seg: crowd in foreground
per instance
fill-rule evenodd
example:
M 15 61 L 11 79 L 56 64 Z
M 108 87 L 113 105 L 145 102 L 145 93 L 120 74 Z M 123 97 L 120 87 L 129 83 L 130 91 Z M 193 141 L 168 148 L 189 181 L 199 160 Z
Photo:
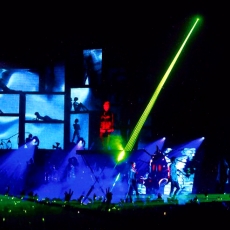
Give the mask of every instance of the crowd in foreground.
M 115 204 L 107 200 L 94 200 L 86 205 L 79 200 L 71 200 L 71 190 L 65 194 L 65 199 L 46 199 L 38 200 L 36 196 L 26 196 L 17 197 L 6 195 L 0 196 L 0 229 L 6 230 L 15 229 L 40 229 L 79 229 L 110 229 L 130 227 L 137 229 L 144 226 L 161 227 L 169 227 L 176 224 L 177 226 L 182 228 L 186 227 L 213 226 L 213 224 L 224 225 L 228 224 L 230 213 L 230 202 L 220 200 L 209 202 L 199 202 L 199 200 L 194 198 L 183 205 L 178 204 L 177 200 L 166 202 L 160 199 L 149 202 L 138 200 L 132 203 L 120 202 Z

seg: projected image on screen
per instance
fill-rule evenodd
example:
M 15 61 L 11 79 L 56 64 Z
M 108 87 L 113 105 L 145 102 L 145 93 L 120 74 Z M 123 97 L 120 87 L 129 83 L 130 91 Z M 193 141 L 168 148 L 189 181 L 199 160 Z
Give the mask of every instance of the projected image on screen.
M 9 113 L 19 113 L 19 95 L 17 94 L 0 94 L 0 114 Z
M 40 149 L 53 149 L 53 145 L 56 146 L 57 146 L 57 142 L 59 148 L 63 149 L 64 137 L 64 124 L 57 124 L 37 123 L 26 123 L 25 126 L 25 132 L 27 133 L 31 133 L 34 138 L 35 135 L 38 139 L 39 140 L 37 146 Z M 25 140 L 28 136 L 28 134 L 25 134 Z
M 94 110 L 100 110 L 102 106 L 100 105 L 102 104 L 101 100 L 96 98 L 93 93 L 91 88 L 71 88 L 70 94 L 71 100 L 71 111 L 76 112 L 86 112 Z
M 64 95 L 53 95 L 44 94 L 40 95 L 36 94 L 27 94 L 26 97 L 26 117 L 25 115 L 26 120 L 33 120 L 47 122 L 60 122 L 64 120 Z M 36 113 L 40 114 L 39 115 L 38 117 L 35 113 Z
M 39 76 L 37 72 L 29 69 L 19 69 L 9 68 L 5 69 L 1 68 L 0 71 L 0 91 L 7 92 L 19 92 L 23 91 L 32 92 L 38 92 L 39 90 Z
M 83 60 L 84 72 L 83 70 L 84 78 L 84 85 L 99 85 L 101 84 L 102 72 L 102 49 L 85 49 L 87 50 L 83 50 Z
M 70 136 L 71 140 L 70 141 L 77 144 L 79 141 L 79 139 L 82 139 L 84 145 L 83 147 L 79 146 L 78 150 L 88 149 L 89 127 L 89 114 L 87 113 L 83 113 L 79 114 L 72 114 L 70 118 Z
M 16 116 L 0 116 L 0 125 L 1 129 L 0 134 L 0 149 L 18 149 L 18 145 L 19 125 L 19 118 Z
M 55 65 L 51 66 L 47 66 L 45 70 L 44 76 L 42 76 L 41 85 L 41 90 L 42 92 L 44 88 L 44 91 L 49 92 L 64 92 L 65 90 L 65 65 L 62 63 L 56 63 Z

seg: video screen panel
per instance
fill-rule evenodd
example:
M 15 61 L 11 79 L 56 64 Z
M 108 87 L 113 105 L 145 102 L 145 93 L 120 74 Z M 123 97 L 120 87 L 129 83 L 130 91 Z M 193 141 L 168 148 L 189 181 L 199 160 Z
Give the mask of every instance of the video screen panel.
M 14 92 L 22 92 L 20 91 L 27 92 L 38 92 L 39 90 L 39 76 L 38 72 L 35 71 L 30 69 L 25 69 L 5 68 L 0 68 L 0 91 L 9 93 Z
M 64 124 L 59 123 L 61 124 L 51 123 L 52 124 L 44 123 L 26 123 L 25 126 L 25 140 L 28 136 L 27 132 L 28 133 L 31 133 L 34 138 L 34 136 L 38 137 L 39 141 L 38 149 L 53 149 L 53 145 L 56 146 L 58 142 L 59 144 L 58 146 L 62 149 L 63 149 L 64 141 Z
M 0 149 L 18 149 L 18 144 L 19 126 L 19 117 L 17 116 L 0 116 L 0 125 L 1 129 L 0 136 Z
M 70 119 L 70 142 L 78 143 L 77 142 L 79 138 L 78 139 L 78 134 L 81 139 L 82 137 L 85 142 L 85 147 L 84 145 L 85 150 L 87 150 L 89 145 L 89 113 L 81 113 L 77 114 L 71 114 Z M 79 133 L 76 133 L 76 135 L 74 135 L 75 128 L 74 125 L 75 125 L 77 124 L 79 128 L 79 129 L 75 131 Z
M 19 113 L 19 94 L 0 94 L 0 114 L 9 113 Z
M 64 121 L 64 95 L 44 94 L 27 94 L 26 97 L 26 112 L 25 119 L 28 120 L 36 120 L 37 116 L 35 114 L 37 111 L 41 117 L 40 121 Z M 51 119 L 44 119 L 48 117 Z
M 96 85 L 100 85 L 102 80 L 102 49 L 84 49 L 83 52 L 83 67 L 84 85 L 92 85 L 90 86 Z
M 90 111 L 101 110 L 102 108 L 102 104 L 101 100 L 94 95 L 93 90 L 92 88 L 87 88 L 89 87 L 84 88 L 83 87 L 79 88 L 71 88 L 70 91 L 71 102 L 70 100 L 71 111 L 76 112 L 85 112 Z M 77 103 L 80 103 L 79 107 L 76 109 L 75 110 L 73 104 L 76 100 Z
M 64 63 L 57 63 L 52 66 L 48 66 L 46 67 L 44 72 L 44 76 L 41 77 L 41 84 L 40 91 L 51 92 L 65 92 L 65 67 Z

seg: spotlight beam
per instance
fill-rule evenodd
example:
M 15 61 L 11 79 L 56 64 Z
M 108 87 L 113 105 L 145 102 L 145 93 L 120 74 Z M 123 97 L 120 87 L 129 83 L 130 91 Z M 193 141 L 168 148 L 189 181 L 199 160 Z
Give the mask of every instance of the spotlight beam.
M 159 94 L 167 79 L 180 55 L 188 40 L 196 26 L 199 20 L 199 18 L 197 18 L 194 24 L 190 30 L 184 41 L 175 56 L 164 75 L 156 89 L 148 104 L 140 118 L 131 134 L 130 138 L 126 145 L 124 149 L 118 158 L 118 161 L 122 159 L 124 156 L 126 151 L 132 151 L 133 147 L 144 124 L 151 110 L 154 105 Z

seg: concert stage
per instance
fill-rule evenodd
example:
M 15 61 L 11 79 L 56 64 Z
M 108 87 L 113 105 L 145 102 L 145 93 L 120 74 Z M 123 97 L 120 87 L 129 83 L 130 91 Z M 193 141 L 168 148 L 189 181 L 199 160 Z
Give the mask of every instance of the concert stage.
M 198 182 L 204 183 L 206 178 L 195 175 L 187 177 L 183 174 L 179 175 L 180 190 L 175 200 L 169 198 L 170 183 L 165 183 L 163 179 L 158 190 L 148 192 L 147 181 L 141 180 L 149 166 L 149 155 L 142 150 L 133 151 L 123 162 L 116 162 L 119 151 L 89 151 L 85 150 L 77 151 L 73 149 L 69 151 L 57 150 L 45 150 L 39 149 L 34 152 L 28 149 L 0 151 L 0 174 L 1 178 L 0 187 L 0 201 L 1 207 L 0 214 L 2 218 L 0 225 L 4 229 L 15 229 L 15 226 L 20 226 L 26 229 L 43 229 L 60 228 L 60 226 L 81 229 L 100 229 L 121 228 L 127 225 L 135 229 L 139 224 L 150 223 L 155 226 L 165 228 L 171 227 L 171 223 L 176 220 L 180 223 L 188 223 L 190 227 L 197 227 L 197 223 L 206 223 L 219 224 L 221 219 L 221 223 L 227 225 L 230 207 L 230 194 L 208 194 L 209 188 L 205 188 L 203 192 L 194 192 Z M 127 181 L 127 175 L 131 161 L 136 161 L 138 172 L 138 185 L 139 197 L 133 194 L 133 203 L 125 201 L 128 188 Z M 111 203 L 106 204 L 106 195 L 108 191 L 112 193 Z
M 0 187 L 0 193 L 4 195 L 8 188 L 10 195 L 17 196 L 23 192 L 27 193 L 32 192 L 37 195 L 39 199 L 46 198 L 51 199 L 55 198 L 64 200 L 64 194 L 70 190 L 74 191 L 71 200 L 77 200 L 81 197 L 85 198 L 81 201 L 86 205 L 92 201 L 96 197 L 100 200 L 104 199 L 108 189 L 112 192 L 113 196 L 112 202 L 117 203 L 121 202 L 125 200 L 128 188 L 127 179 L 127 174 L 129 170 L 131 161 L 135 161 L 137 165 L 138 175 L 138 190 L 140 195 L 137 201 L 150 202 L 155 202 L 160 193 L 164 203 L 173 202 L 168 200 L 170 185 L 165 177 L 160 178 L 159 186 L 158 190 L 148 190 L 148 179 L 144 180 L 143 178 L 148 170 L 150 157 L 144 150 L 138 150 L 128 153 L 127 158 L 121 162 L 117 162 L 117 157 L 121 150 L 117 151 L 110 150 L 106 151 L 96 150 L 82 150 L 78 151 L 74 148 L 68 151 L 60 150 L 49 150 L 37 149 L 35 152 L 30 149 L 4 150 L 0 151 L 1 178 Z M 179 176 L 179 183 L 181 188 L 178 194 L 178 203 L 183 204 L 193 199 L 197 196 L 201 202 L 205 202 L 217 200 L 220 195 L 213 195 L 206 197 L 196 190 L 196 174 L 188 176 L 182 173 Z M 221 195 L 221 200 L 229 199 L 229 195 Z

